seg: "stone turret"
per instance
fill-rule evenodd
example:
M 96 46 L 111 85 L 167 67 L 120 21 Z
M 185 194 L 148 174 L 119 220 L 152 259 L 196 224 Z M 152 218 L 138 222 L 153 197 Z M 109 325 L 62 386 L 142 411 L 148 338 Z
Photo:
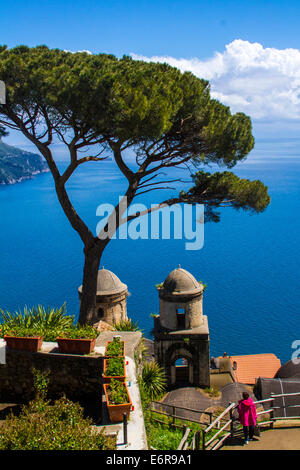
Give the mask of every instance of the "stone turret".
M 168 275 L 163 284 L 157 287 L 159 298 L 160 314 L 154 318 L 154 345 L 155 359 L 164 368 L 169 388 L 184 385 L 182 384 L 208 388 L 210 383 L 209 364 L 209 331 L 207 318 L 203 313 L 203 297 L 204 287 L 202 283 L 197 281 L 193 275 L 179 266 Z
M 110 324 L 116 323 L 120 321 L 127 320 L 127 300 L 128 292 L 127 285 L 121 282 L 119 278 L 112 272 L 103 268 L 98 271 L 96 302 L 96 306 L 92 320 L 92 323 L 98 323 L 100 320 Z M 82 291 L 82 286 L 80 286 L 78 290 L 79 294 L 79 299 L 81 299 Z

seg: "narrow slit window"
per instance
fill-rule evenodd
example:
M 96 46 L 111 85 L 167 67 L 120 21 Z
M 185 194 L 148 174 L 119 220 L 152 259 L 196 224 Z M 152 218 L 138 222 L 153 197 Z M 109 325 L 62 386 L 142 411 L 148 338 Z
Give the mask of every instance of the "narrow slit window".
M 185 329 L 185 309 L 183 308 L 179 308 L 176 310 L 177 320 L 177 325 L 178 329 Z

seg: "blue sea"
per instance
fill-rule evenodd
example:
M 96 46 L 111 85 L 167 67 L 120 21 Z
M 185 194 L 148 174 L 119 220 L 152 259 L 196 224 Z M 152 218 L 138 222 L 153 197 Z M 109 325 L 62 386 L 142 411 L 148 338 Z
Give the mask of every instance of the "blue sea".
M 255 215 L 227 208 L 221 210 L 221 222 L 205 224 L 203 249 L 196 251 L 185 250 L 186 240 L 112 240 L 105 251 L 101 264 L 115 273 L 128 287 L 130 294 L 128 298 L 128 315 L 140 325 L 147 337 L 151 336 L 152 322 L 151 313 L 157 313 L 159 306 L 155 284 L 163 282 L 169 272 L 180 265 L 208 285 L 204 297 L 204 314 L 208 315 L 211 343 L 211 355 L 215 356 L 226 352 L 231 355 L 262 353 L 274 353 L 284 362 L 291 358 L 293 341 L 300 339 L 300 288 L 299 275 L 300 257 L 299 244 L 300 222 L 300 139 L 258 139 L 255 148 L 246 161 L 238 165 L 234 170 L 239 176 L 251 179 L 260 179 L 268 186 L 272 201 L 265 213 Z M 68 313 L 78 316 L 79 306 L 77 290 L 82 281 L 83 247 L 78 235 L 74 232 L 59 206 L 50 173 L 46 173 L 16 185 L 0 187 L 0 213 L 1 217 L 0 246 L 1 286 L 0 307 L 5 310 L 13 310 L 38 304 L 59 306 L 66 302 Z M 73 204 L 95 233 L 99 219 L 96 215 L 96 209 L 102 202 L 115 203 L 126 187 L 126 183 L 113 163 L 109 161 L 102 163 L 83 165 L 70 181 L 69 190 Z M 135 201 L 149 204 L 177 194 L 177 190 L 169 189 L 164 194 L 160 191 L 143 195 Z M 191 184 L 185 184 L 187 190 Z

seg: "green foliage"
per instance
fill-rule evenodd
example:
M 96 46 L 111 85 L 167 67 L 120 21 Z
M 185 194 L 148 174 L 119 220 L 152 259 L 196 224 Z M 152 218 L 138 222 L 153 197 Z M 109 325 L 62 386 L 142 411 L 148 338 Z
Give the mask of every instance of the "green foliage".
M 74 325 L 74 316 L 66 315 L 66 307 L 64 303 L 61 308 L 46 308 L 40 305 L 30 309 L 25 307 L 23 311 L 19 311 L 13 313 L 0 309 L 0 336 L 8 335 L 21 336 L 43 336 L 43 341 L 51 341 L 55 342 L 57 337 L 62 336 L 68 338 L 96 338 L 99 332 L 90 325 Z
M 108 390 L 109 403 L 117 405 L 118 404 L 122 404 L 129 403 L 129 399 L 124 383 L 114 379 L 111 379 L 111 381 L 109 385 Z
M 141 381 L 141 385 L 143 390 L 150 399 L 153 400 L 157 399 L 165 390 L 166 381 L 164 371 L 154 360 L 150 362 L 145 362 L 142 372 Z
M 117 332 L 118 331 L 141 331 L 139 327 L 137 322 L 134 322 L 130 319 L 126 319 L 128 320 L 120 320 L 120 321 L 113 324 L 113 325 Z
M 45 399 L 47 394 L 48 386 L 49 382 L 49 378 L 50 371 L 45 372 L 41 372 L 41 371 L 35 368 L 33 368 L 32 373 L 33 371 L 34 385 L 34 389 L 36 393 L 36 397 L 38 398 Z
M 156 313 L 155 313 L 151 313 L 150 316 L 152 318 L 156 318 L 160 315 Z
M 40 112 L 39 119 L 46 121 L 49 116 L 54 133 L 62 133 L 67 134 L 69 129 L 81 129 L 85 136 L 92 133 L 107 142 L 112 139 L 122 142 L 128 141 L 139 157 L 146 148 L 156 151 L 152 143 L 162 138 L 158 153 L 162 161 L 168 155 L 174 159 L 179 155 L 188 157 L 201 164 L 213 162 L 231 167 L 244 158 L 254 146 L 251 122 L 248 116 L 241 113 L 232 115 L 229 108 L 210 97 L 209 83 L 205 80 L 198 78 L 189 72 L 182 73 L 171 65 L 131 60 L 127 57 L 119 59 L 111 55 L 102 54 L 72 53 L 56 49 L 49 49 L 45 46 L 32 47 L 19 46 L 11 49 L 3 49 L 0 53 L 0 79 L 6 83 L 7 95 L 7 105 L 0 107 L 0 113 L 9 120 L 10 113 L 29 112 L 33 114 L 37 107 Z
M 218 221 L 219 217 L 218 213 L 214 211 L 214 208 L 224 206 L 230 206 L 236 209 L 242 208 L 245 210 L 258 213 L 264 211 L 270 202 L 267 188 L 260 180 L 251 181 L 247 179 L 242 179 L 231 172 L 217 172 L 212 174 L 200 171 L 193 175 L 193 179 L 195 184 L 188 192 L 181 191 L 180 196 L 182 202 L 191 203 L 197 202 L 207 204 L 207 215 L 210 220 Z
M 63 329 L 62 333 L 60 333 L 60 337 L 64 338 L 73 339 L 92 339 L 97 338 L 98 334 L 99 336 L 99 332 L 97 329 L 90 325 L 80 325 L 78 324 L 77 326 L 73 326 Z
M 215 398 L 220 396 L 220 392 L 219 390 L 212 387 L 208 387 L 202 390 L 209 395 L 211 397 Z
M 120 357 L 111 357 L 111 358 L 107 360 L 106 367 L 105 371 L 104 372 L 105 376 L 124 376 L 124 358 Z
M 83 417 L 83 410 L 78 403 L 74 403 L 65 397 L 60 398 L 51 405 L 45 398 L 47 391 L 47 376 L 38 371 L 34 371 L 34 379 L 36 394 L 36 398 L 27 405 L 23 407 L 19 416 L 15 416 L 12 414 L 6 418 L 1 427 L 0 440 L 0 450 L 110 450 L 115 449 L 115 440 L 106 437 L 103 431 L 97 432 L 91 427 L 92 421 Z
M 28 308 L 26 305 L 22 311 L 10 312 L 0 309 L 0 323 L 5 325 L 10 328 L 17 326 L 21 326 L 27 328 L 31 328 L 38 327 L 46 332 L 51 329 L 58 329 L 67 328 L 73 324 L 75 316 L 66 315 L 66 304 L 64 304 L 59 308 L 52 308 L 48 307 L 47 310 L 43 305 L 39 305 L 36 307 Z
M 19 337 L 38 337 L 43 336 L 43 330 L 37 326 L 31 327 L 18 326 L 10 327 L 4 324 L 3 331 L 1 329 L 1 332 L 3 335 Z
M 121 339 L 119 337 L 115 337 L 107 346 L 105 351 L 105 355 L 108 356 L 122 356 L 124 351 L 124 342 L 119 340 Z

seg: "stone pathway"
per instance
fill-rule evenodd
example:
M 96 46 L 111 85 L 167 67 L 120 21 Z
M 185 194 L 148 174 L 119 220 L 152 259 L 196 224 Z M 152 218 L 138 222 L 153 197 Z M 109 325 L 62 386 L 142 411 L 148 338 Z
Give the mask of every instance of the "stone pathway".
M 117 433 L 117 450 L 147 450 L 147 441 L 139 389 L 136 372 L 135 362 L 133 358 L 136 345 L 140 340 L 140 333 L 128 335 L 128 332 L 105 332 L 105 334 L 101 333 L 97 340 L 95 351 L 104 355 L 105 349 L 105 342 L 112 340 L 112 337 L 117 334 L 121 336 L 121 340 L 126 340 L 125 349 L 125 363 L 128 362 L 126 365 L 126 381 L 131 399 L 134 407 L 134 411 L 131 411 L 127 429 L 128 444 L 124 445 L 123 434 L 123 423 L 111 424 L 110 423 L 105 404 L 104 404 L 102 425 L 98 428 L 105 427 L 107 433 Z

